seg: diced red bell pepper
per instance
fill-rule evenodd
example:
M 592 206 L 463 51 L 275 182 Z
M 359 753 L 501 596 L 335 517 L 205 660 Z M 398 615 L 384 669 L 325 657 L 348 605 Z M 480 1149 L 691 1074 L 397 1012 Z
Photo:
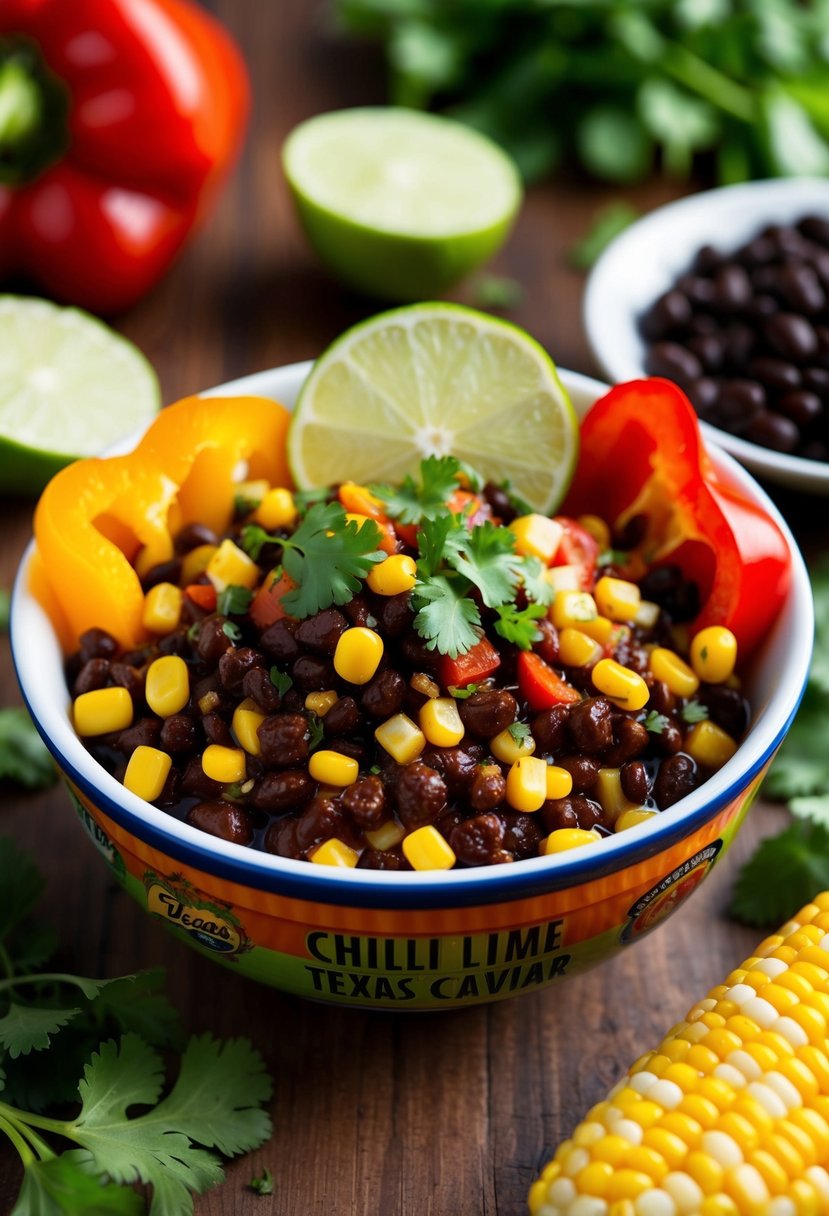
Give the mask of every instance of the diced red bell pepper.
M 472 492 L 459 487 L 451 495 L 447 502 L 448 509 L 452 512 L 463 516 L 467 527 L 471 529 L 493 518 L 493 511 L 488 502 Z
M 645 521 L 645 534 L 635 549 L 647 565 L 674 564 L 699 587 L 702 610 L 690 626 L 692 633 L 712 623 L 728 627 L 736 635 L 741 658 L 745 658 L 767 633 L 786 596 L 790 580 L 791 556 L 786 540 L 774 520 L 716 472 L 702 442 L 696 414 L 682 391 L 669 380 L 653 379 L 621 384 L 595 403 L 582 422 L 579 468 L 564 507 L 568 514 L 598 513 L 615 529 L 638 515 Z
M 443 687 L 464 687 L 471 683 L 477 683 L 491 676 L 501 664 L 501 658 L 497 650 L 486 637 L 482 637 L 469 651 L 453 659 L 449 656 L 441 656 L 439 667 L 439 676 Z
M 554 671 L 554 669 L 536 654 L 529 651 L 522 651 L 518 656 L 517 669 L 519 691 L 531 710 L 539 712 L 558 704 L 574 703 L 581 700 L 581 694 Z
M 282 597 L 297 586 L 287 574 L 276 571 L 263 582 L 253 599 L 248 610 L 252 623 L 262 630 L 290 615 L 285 609 L 282 603 Z
M 200 608 L 209 613 L 215 612 L 217 604 L 217 593 L 215 587 L 210 584 L 191 584 L 185 588 L 184 594 L 195 604 Z
M 583 590 L 591 591 L 595 585 L 599 545 L 595 538 L 574 519 L 567 516 L 554 516 L 554 521 L 560 525 L 563 530 L 559 546 L 550 564 L 552 566 L 573 565 L 578 570 L 580 586 Z

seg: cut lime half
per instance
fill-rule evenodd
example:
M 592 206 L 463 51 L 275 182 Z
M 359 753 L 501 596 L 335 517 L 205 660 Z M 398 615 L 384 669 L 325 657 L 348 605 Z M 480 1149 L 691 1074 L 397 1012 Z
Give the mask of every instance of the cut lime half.
M 457 456 L 496 484 L 508 479 L 515 491 L 540 511 L 552 511 L 562 499 L 572 477 L 578 449 L 578 421 L 550 357 L 529 335 L 515 326 L 476 311 L 451 304 L 429 303 L 385 312 L 348 330 L 317 360 L 300 394 L 288 438 L 288 455 L 297 485 L 307 488 L 350 480 L 362 482 L 399 480 L 429 454 Z
M 522 184 L 513 162 L 494 142 L 456 121 L 403 108 L 381 107 L 336 111 L 307 120 L 294 130 L 283 148 L 283 164 L 305 232 L 317 253 L 341 278 L 358 289 L 389 300 L 413 300 L 434 297 L 495 252 L 505 239 L 522 198 Z
M 37 494 L 55 472 L 78 457 L 95 455 L 146 423 L 160 407 L 159 385 L 154 370 L 136 347 L 88 314 L 35 298 L 0 295 L 0 493 Z

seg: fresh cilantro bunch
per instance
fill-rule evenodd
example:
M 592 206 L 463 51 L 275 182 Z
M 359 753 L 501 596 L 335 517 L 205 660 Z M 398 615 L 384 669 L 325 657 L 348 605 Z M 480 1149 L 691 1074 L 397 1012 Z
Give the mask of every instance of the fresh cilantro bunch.
M 157 972 L 106 980 L 42 970 L 57 945 L 52 930 L 31 918 L 44 883 L 32 860 L 6 838 L 0 839 L 0 1130 L 17 1150 L 25 1169 L 22 1187 L 11 1216 L 137 1216 L 146 1210 L 144 1199 L 129 1185 L 138 1182 L 152 1186 L 151 1216 L 188 1216 L 193 1210 L 192 1197 L 221 1182 L 224 1170 L 213 1150 L 229 1157 L 260 1145 L 270 1134 L 270 1120 L 262 1107 L 272 1090 L 260 1056 L 245 1038 L 221 1043 L 205 1035 L 185 1040 L 176 1013 L 159 990 L 164 973 Z M 175 1083 L 165 1093 L 165 1069 L 158 1047 L 180 1051 L 184 1046 Z M 61 1119 L 47 1112 L 72 1102 L 76 1113 Z
M 282 596 L 282 605 L 291 616 L 304 619 L 333 604 L 340 605 L 349 602 L 361 587 L 361 581 L 375 564 L 387 556 L 379 547 L 382 537 L 377 524 L 370 519 L 362 523 L 347 519 L 345 510 L 339 502 L 317 502 L 310 506 L 295 531 L 288 537 L 270 535 L 258 525 L 247 525 L 241 533 L 242 547 L 253 560 L 257 560 L 265 544 L 273 543 L 282 547 L 282 564 L 285 574 L 297 585 Z

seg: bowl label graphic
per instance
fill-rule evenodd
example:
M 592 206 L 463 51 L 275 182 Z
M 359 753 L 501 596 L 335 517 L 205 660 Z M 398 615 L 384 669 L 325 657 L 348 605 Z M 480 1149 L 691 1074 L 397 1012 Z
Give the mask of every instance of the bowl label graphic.
M 184 876 L 176 875 L 165 878 L 149 870 L 143 877 L 148 911 L 183 931 L 204 947 L 225 955 L 238 955 L 251 949 L 251 944 L 231 906 L 217 902 L 198 890 Z
M 66 785 L 72 802 L 82 826 L 96 848 L 116 874 L 122 881 L 124 876 L 126 867 L 121 855 L 111 839 L 92 815 L 71 785 L 67 781 Z
M 622 942 L 630 942 L 653 929 L 676 909 L 695 890 L 715 861 L 723 846 L 723 841 L 719 839 L 712 842 L 667 875 L 634 903 L 628 912 L 629 920 L 621 932 Z

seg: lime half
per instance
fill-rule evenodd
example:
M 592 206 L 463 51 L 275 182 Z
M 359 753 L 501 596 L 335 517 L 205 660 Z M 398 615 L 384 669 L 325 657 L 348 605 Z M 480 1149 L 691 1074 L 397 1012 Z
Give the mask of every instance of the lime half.
M 0 295 L 0 493 L 37 494 L 53 474 L 77 457 L 96 455 L 112 443 L 147 423 L 160 406 L 159 386 L 154 370 L 137 348 L 96 319 L 76 309 L 60 307 L 41 299 Z
M 301 392 L 289 433 L 288 455 L 297 485 L 307 488 L 353 479 L 358 482 L 399 480 L 429 454 L 454 455 L 497 484 L 508 478 L 514 490 L 540 511 L 552 511 L 561 500 L 571 480 L 578 449 L 578 421 L 550 357 L 521 329 L 476 311 L 451 304 L 430 303 L 397 309 L 375 317 L 348 330 L 317 360 Z
M 379 107 L 337 111 L 306 120 L 292 132 L 283 149 L 283 165 L 305 232 L 318 255 L 350 285 L 384 299 L 405 301 L 433 297 L 492 255 L 504 241 L 522 199 L 520 175 L 509 157 L 492 141 L 456 121 L 403 108 Z

